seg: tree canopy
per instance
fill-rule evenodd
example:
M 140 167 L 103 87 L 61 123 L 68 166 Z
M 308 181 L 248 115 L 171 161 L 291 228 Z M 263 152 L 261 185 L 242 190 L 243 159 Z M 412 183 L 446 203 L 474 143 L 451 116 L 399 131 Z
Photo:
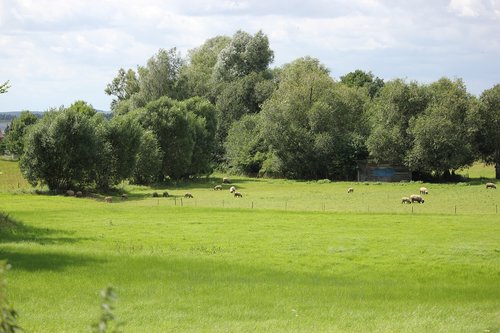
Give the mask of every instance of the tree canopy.
M 405 167 L 419 175 L 446 176 L 478 159 L 495 165 L 500 179 L 500 84 L 488 89 L 478 98 L 469 94 L 462 80 L 443 78 L 427 84 L 399 79 L 385 81 L 368 71 L 359 69 L 341 76 L 339 81 L 332 77 L 328 68 L 318 59 L 306 56 L 271 69 L 274 56 L 268 38 L 262 31 L 252 34 L 239 30 L 232 36 L 217 36 L 206 41 L 183 57 L 176 48 L 162 49 L 134 69 L 120 68 L 116 76 L 105 88 L 105 93 L 113 97 L 111 108 L 113 117 L 110 121 L 84 101 L 77 101 L 69 107 L 50 110 L 38 121 L 26 112 L 12 123 L 6 141 L 11 151 L 21 155 L 21 168 L 31 184 L 44 184 L 53 189 L 93 187 L 107 189 L 126 179 L 142 184 L 196 177 L 210 174 L 214 169 L 255 175 L 284 176 L 289 178 L 346 180 L 356 178 L 357 161 L 366 159 Z M 5 92 L 9 86 L 8 81 L 0 86 L 1 92 Z

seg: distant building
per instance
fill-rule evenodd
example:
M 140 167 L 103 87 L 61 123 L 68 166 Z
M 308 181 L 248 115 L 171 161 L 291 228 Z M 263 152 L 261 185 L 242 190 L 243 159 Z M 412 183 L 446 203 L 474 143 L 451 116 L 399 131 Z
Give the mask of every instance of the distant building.
M 358 168 L 357 175 L 357 180 L 361 182 L 368 181 L 392 182 L 411 181 L 412 179 L 412 172 L 407 168 L 403 166 L 396 166 L 388 164 L 379 164 L 372 161 L 366 160 L 357 161 Z

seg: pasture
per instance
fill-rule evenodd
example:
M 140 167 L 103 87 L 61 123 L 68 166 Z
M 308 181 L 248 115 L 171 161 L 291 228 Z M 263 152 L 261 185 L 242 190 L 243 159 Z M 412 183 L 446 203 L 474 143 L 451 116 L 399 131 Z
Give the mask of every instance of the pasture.
M 86 332 L 99 315 L 99 291 L 110 284 L 118 293 L 115 313 L 127 332 L 500 332 L 500 217 L 497 206 L 500 202 L 499 190 L 486 190 L 480 181 L 461 184 L 401 184 L 302 182 L 281 180 L 237 178 L 232 181 L 244 198 L 233 198 L 226 183 L 222 191 L 213 191 L 221 178 L 161 188 L 122 185 L 129 198 L 124 201 L 115 193 L 111 204 L 98 199 L 33 194 L 28 185 L 17 184 L 15 162 L 0 161 L 0 210 L 6 214 L 0 224 L 0 259 L 7 258 L 14 268 L 8 274 L 9 298 L 20 315 L 19 324 L 28 332 Z M 421 185 L 430 188 L 424 204 L 400 204 L 401 197 L 416 193 Z M 166 191 L 172 196 L 153 198 L 151 193 Z M 185 192 L 193 193 L 194 199 L 182 198 Z M 347 187 L 354 187 L 354 193 L 347 193 Z

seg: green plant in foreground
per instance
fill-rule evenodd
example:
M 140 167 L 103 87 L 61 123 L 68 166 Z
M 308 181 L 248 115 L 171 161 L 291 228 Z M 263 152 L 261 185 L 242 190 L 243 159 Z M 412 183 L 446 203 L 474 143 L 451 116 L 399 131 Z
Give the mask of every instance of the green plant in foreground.
M 20 332 L 23 330 L 17 324 L 17 319 L 18 315 L 16 311 L 12 308 L 7 299 L 6 290 L 7 283 L 5 277 L 4 279 L 4 274 L 10 267 L 5 260 L 0 262 L 0 333 L 9 333 Z
M 92 333 L 104 333 L 108 332 L 115 333 L 119 333 L 123 331 L 119 330 L 123 323 L 119 322 L 116 322 L 116 318 L 113 313 L 114 307 L 114 303 L 117 297 L 115 292 L 112 287 L 108 286 L 108 287 L 102 290 L 101 293 L 102 302 L 101 307 L 101 314 L 99 319 L 97 323 L 92 324 Z

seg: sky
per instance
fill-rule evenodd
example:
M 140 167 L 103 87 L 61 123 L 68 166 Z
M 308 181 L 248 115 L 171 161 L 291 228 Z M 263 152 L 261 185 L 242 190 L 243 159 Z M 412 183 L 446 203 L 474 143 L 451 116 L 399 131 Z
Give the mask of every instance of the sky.
M 357 69 L 369 71 L 386 81 L 397 78 L 424 83 L 431 83 L 444 76 L 454 79 L 462 78 L 469 92 L 477 96 L 500 82 L 500 0 L 219 0 L 0 0 L 0 84 L 8 80 L 12 86 L 6 94 L 0 94 L 0 111 L 42 111 L 63 105 L 68 106 L 77 100 L 84 100 L 100 110 L 109 110 L 112 98 L 104 93 L 105 86 L 111 82 L 120 68 L 133 69 L 145 64 L 160 48 L 167 49 L 175 47 L 186 57 L 188 50 L 201 46 L 207 39 L 220 35 L 232 36 L 238 29 L 253 34 L 260 30 L 268 36 L 275 58 L 271 67 L 281 66 L 301 57 L 310 56 L 318 59 L 328 68 L 335 79 Z

